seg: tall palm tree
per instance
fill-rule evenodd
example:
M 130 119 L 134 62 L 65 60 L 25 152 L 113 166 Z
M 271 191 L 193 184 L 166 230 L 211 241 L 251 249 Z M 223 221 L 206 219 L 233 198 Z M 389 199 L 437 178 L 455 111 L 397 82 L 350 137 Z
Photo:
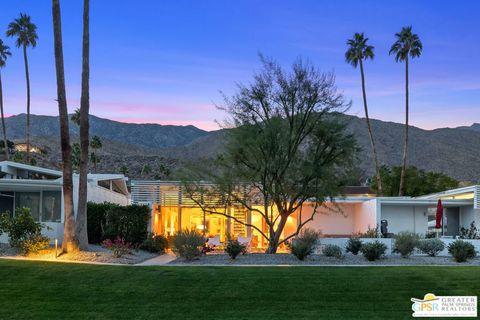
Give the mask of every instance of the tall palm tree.
M 102 142 L 100 138 L 96 135 L 94 135 L 91 140 L 90 142 L 90 146 L 93 150 L 93 151 L 91 155 L 91 160 L 93 164 L 95 174 L 97 171 L 97 163 L 99 162 L 99 158 L 97 155 L 97 150 L 101 148 L 102 148 Z
M 365 83 L 365 78 L 364 74 L 363 61 L 369 59 L 374 59 L 374 47 L 367 44 L 368 38 L 364 37 L 364 33 L 355 33 L 354 38 L 347 41 L 348 48 L 345 54 L 346 62 L 350 64 L 355 68 L 359 65 L 360 70 L 362 89 L 364 107 L 366 122 L 370 140 L 373 158 L 375 167 L 377 188 L 379 194 L 383 194 L 380 172 L 380 167 L 377 155 L 376 147 L 370 122 L 368 110 Z
M 29 161 L 30 155 L 30 84 L 28 62 L 27 51 L 27 47 L 35 48 L 37 43 L 38 38 L 37 31 L 37 26 L 31 22 L 31 18 L 28 14 L 20 13 L 20 17 L 16 19 L 8 25 L 8 28 L 6 33 L 8 37 L 16 37 L 16 43 L 17 48 L 23 47 L 24 62 L 26 75 L 27 97 L 27 108 L 26 131 L 27 157 L 27 162 Z
M 78 239 L 80 249 L 84 250 L 88 249 L 87 218 L 87 181 L 89 162 L 89 0 L 84 0 L 83 23 L 82 57 L 82 69 L 80 113 L 80 147 L 81 151 L 80 155 L 79 178 L 79 192 L 77 213 L 76 220 L 76 235 Z
M 9 155 L 6 130 L 4 113 L 3 102 L 3 90 L 2 86 L 1 73 L 0 74 L 0 109 L 2 125 L 4 146 L 5 160 L 9 160 Z M 5 67 L 8 56 L 12 56 L 8 46 L 5 45 L 1 39 L 0 40 L 0 68 L 1 68 Z
M 72 152 L 70 143 L 69 128 L 69 124 L 66 95 L 63 52 L 60 7 L 59 0 L 52 0 L 52 12 L 54 32 L 54 48 L 57 84 L 57 97 L 59 109 L 60 121 L 60 132 L 62 156 L 63 168 L 63 187 L 64 209 L 64 234 L 62 246 L 64 252 L 69 252 L 78 250 L 78 241 L 75 234 L 75 220 L 73 200 L 72 158 Z
M 405 81 L 406 105 L 406 114 L 404 138 L 404 143 L 402 167 L 400 178 L 399 196 L 403 196 L 405 188 L 405 175 L 407 164 L 408 137 L 409 123 L 409 57 L 416 58 L 422 54 L 423 46 L 417 34 L 412 33 L 412 26 L 402 27 L 401 33 L 395 33 L 396 40 L 389 52 L 390 55 L 394 54 L 396 62 L 405 62 L 405 75 L 406 83 Z

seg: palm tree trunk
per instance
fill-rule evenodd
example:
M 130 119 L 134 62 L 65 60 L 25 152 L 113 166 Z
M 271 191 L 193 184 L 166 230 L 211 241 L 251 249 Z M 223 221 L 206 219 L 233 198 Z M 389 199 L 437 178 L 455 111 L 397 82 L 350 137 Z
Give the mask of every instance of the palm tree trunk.
M 399 196 L 403 196 L 405 188 L 405 174 L 407 166 L 408 139 L 409 123 L 409 90 L 408 59 L 408 55 L 405 61 L 406 70 L 405 68 L 406 82 L 405 81 L 406 88 L 406 113 L 405 130 L 404 143 L 403 158 L 401 174 L 400 179 Z
M 366 92 L 365 86 L 365 82 L 363 66 L 362 60 L 360 60 L 360 68 L 361 74 L 362 90 L 365 114 L 367 127 L 369 135 L 371 146 L 373 158 L 375 166 L 376 177 L 377 189 L 378 194 L 381 195 L 383 194 L 382 186 L 381 182 L 380 169 L 379 163 L 377 155 L 376 147 L 372 131 L 368 112 Z
M 9 154 L 7 141 L 7 137 L 6 130 L 4 113 L 3 102 L 3 89 L 2 85 L 1 74 L 0 75 L 0 107 L 2 126 L 3 136 L 4 146 L 5 160 L 9 160 Z
M 84 0 L 83 25 L 83 38 L 82 61 L 82 81 L 81 94 L 80 117 L 80 146 L 81 152 L 80 156 L 79 177 L 79 192 L 77 213 L 76 222 L 76 233 L 79 243 L 80 249 L 84 250 L 88 249 L 87 219 L 86 215 L 87 199 L 87 181 L 89 161 L 89 0 Z
M 26 126 L 26 140 L 27 152 L 26 157 L 27 163 L 30 159 L 30 89 L 29 70 L 28 65 L 27 50 L 25 44 L 23 47 L 24 60 L 26 77 L 27 95 L 27 105 Z
M 69 131 L 69 121 L 67 108 L 65 82 L 63 53 L 62 42 L 61 21 L 59 0 L 52 0 L 52 11 L 54 31 L 54 45 L 57 85 L 57 91 L 60 120 L 60 132 L 63 168 L 63 187 L 64 209 L 64 234 L 62 246 L 64 252 L 69 252 L 78 250 L 78 243 L 75 234 L 75 220 L 73 204 L 73 185 L 72 172 L 71 149 Z

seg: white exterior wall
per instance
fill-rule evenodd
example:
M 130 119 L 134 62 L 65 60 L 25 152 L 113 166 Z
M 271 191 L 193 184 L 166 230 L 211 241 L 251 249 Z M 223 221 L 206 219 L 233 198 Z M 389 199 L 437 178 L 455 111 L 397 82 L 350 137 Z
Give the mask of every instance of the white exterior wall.
M 460 216 L 459 218 L 460 228 L 463 227 L 468 228 L 472 222 L 476 222 L 475 223 L 477 227 L 480 225 L 480 210 L 478 209 L 474 209 L 473 204 L 472 206 L 468 206 L 460 207 Z
M 370 228 L 375 228 L 379 222 L 377 219 L 378 203 L 377 199 L 373 199 L 362 203 L 355 204 L 356 211 L 354 225 L 354 233 L 361 233 L 366 232 Z
M 128 196 L 121 194 L 100 186 L 98 186 L 96 181 L 89 181 L 87 188 L 87 200 L 96 203 L 101 203 L 108 202 L 115 203 L 121 205 L 129 205 L 129 200 Z M 74 176 L 73 181 L 74 194 L 73 197 L 75 209 L 78 204 L 78 198 L 79 180 L 78 176 Z
M 409 231 L 424 234 L 427 230 L 428 226 L 427 224 L 428 220 L 427 215 L 427 207 L 425 206 L 382 204 L 381 207 L 381 220 L 387 220 L 388 224 L 388 233 L 397 233 L 403 231 Z
M 306 227 L 319 231 L 326 235 L 346 235 L 354 232 L 355 220 L 355 203 L 338 203 L 338 208 L 331 204 L 326 204 L 324 207 L 318 208 L 316 214 L 311 222 L 307 223 Z M 313 206 L 304 206 L 302 214 L 302 220 L 310 218 L 313 211 Z

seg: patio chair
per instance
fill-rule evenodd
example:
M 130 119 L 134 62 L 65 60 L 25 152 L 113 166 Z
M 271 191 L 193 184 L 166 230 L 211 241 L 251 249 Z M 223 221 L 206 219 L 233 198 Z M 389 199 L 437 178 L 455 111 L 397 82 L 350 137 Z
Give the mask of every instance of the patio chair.
M 245 245 L 245 252 L 249 251 L 251 245 L 252 237 L 243 237 L 242 235 L 238 235 L 237 237 L 237 241 L 241 244 Z

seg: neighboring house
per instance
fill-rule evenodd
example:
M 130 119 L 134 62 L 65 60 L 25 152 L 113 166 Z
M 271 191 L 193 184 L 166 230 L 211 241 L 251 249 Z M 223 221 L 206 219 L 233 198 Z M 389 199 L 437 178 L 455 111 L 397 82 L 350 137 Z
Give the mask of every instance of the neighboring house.
M 323 205 L 313 219 L 306 226 L 322 232 L 324 237 L 346 237 L 381 225 L 383 219 L 388 223 L 388 233 L 394 234 L 404 230 L 423 234 L 434 230 L 437 201 L 442 199 L 444 209 L 442 234 L 446 236 L 457 236 L 461 227 L 468 227 L 472 221 L 480 222 L 480 186 L 473 186 L 415 198 L 409 197 L 377 197 L 364 187 L 349 187 L 345 189 L 345 195 Z M 131 183 L 132 203 L 147 204 L 152 208 L 151 230 L 157 234 L 172 235 L 182 229 L 196 229 L 210 236 L 219 235 L 223 241 L 228 234 L 252 237 L 254 246 L 261 248 L 267 245 L 265 241 L 255 228 L 247 227 L 231 218 L 216 214 L 204 214 L 200 207 L 183 194 L 180 182 L 164 181 L 151 181 L 133 180 Z M 261 205 L 252 205 L 254 212 L 240 206 L 232 206 L 228 209 L 229 215 L 236 219 L 253 225 L 264 232 L 269 233 L 262 217 L 256 210 L 263 210 Z M 301 217 L 303 222 L 311 216 L 313 209 L 313 203 L 305 203 L 300 214 L 300 210 L 289 218 L 284 230 L 284 237 L 294 233 Z
M 62 191 L 63 181 L 61 171 L 54 170 L 3 160 L 0 164 L 0 213 L 9 211 L 13 216 L 17 207 L 28 207 L 36 221 L 41 222 L 50 227 L 42 232 L 53 240 L 57 239 L 61 242 L 63 235 L 63 224 L 64 220 Z M 125 205 L 129 204 L 129 194 L 126 183 L 127 179 L 123 174 L 88 174 L 87 200 L 98 203 L 109 202 Z M 79 175 L 75 173 L 73 177 L 74 189 L 74 208 L 77 208 Z M 6 234 L 0 237 L 0 242 L 7 242 Z

